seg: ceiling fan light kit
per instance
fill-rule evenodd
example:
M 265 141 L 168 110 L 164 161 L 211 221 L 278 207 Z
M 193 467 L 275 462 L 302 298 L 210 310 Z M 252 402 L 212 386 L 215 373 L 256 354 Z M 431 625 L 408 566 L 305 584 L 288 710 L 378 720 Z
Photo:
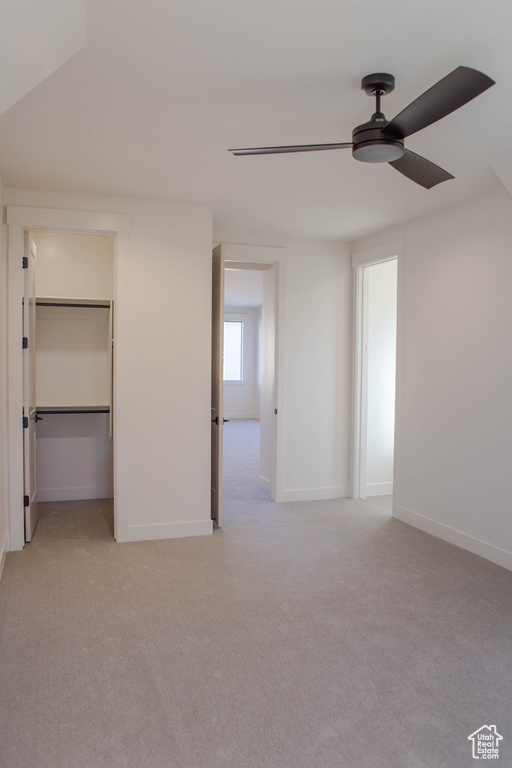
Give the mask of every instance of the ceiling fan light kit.
M 369 121 L 353 129 L 352 142 L 325 144 L 233 149 L 227 150 L 238 156 L 261 154 L 272 154 L 350 148 L 355 159 L 369 163 L 387 163 L 411 180 L 427 189 L 454 177 L 442 168 L 405 148 L 403 139 L 441 119 L 470 101 L 493 85 L 494 81 L 483 73 L 461 65 L 425 92 L 391 120 L 387 121 L 381 109 L 381 98 L 395 89 L 395 77 L 387 73 L 377 73 L 365 76 L 361 83 L 362 90 L 376 99 L 376 110 Z

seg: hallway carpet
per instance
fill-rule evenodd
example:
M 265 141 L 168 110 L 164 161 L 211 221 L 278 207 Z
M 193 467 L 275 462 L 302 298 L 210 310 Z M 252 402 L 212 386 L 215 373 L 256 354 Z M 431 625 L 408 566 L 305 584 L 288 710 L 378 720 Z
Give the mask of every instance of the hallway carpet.
M 7 768 L 461 768 L 474 764 L 468 736 L 482 725 L 494 724 L 501 735 L 499 764 L 512 766 L 512 573 L 390 518 L 384 499 L 369 503 L 342 500 L 275 505 L 255 484 L 250 449 L 238 446 L 248 476 L 245 492 L 227 454 L 225 524 L 214 536 L 116 545 L 112 537 L 109 502 L 65 502 L 43 505 L 35 537 L 23 552 L 9 554 L 0 588 L 0 766 Z
M 229 421 L 224 427 L 224 462 L 223 466 L 224 516 L 233 517 L 246 514 L 249 510 L 238 502 L 247 503 L 251 509 L 255 503 L 266 501 L 270 503 L 270 493 L 258 485 L 260 454 L 260 422 L 256 420 L 237 420 Z

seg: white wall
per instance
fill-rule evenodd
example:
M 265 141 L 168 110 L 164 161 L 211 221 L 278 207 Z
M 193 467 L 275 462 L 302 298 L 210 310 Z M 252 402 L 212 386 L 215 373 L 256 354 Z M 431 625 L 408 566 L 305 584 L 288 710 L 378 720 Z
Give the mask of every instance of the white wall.
M 117 484 L 116 495 L 123 540 L 139 540 L 211 533 L 210 506 L 210 364 L 212 211 L 206 206 L 180 203 L 30 191 L 7 189 L 3 204 L 129 214 L 131 219 L 128 260 L 123 277 L 123 289 L 118 298 L 116 314 L 116 331 L 118 394 L 116 405 L 117 442 Z M 191 321 L 190 304 L 197 308 Z
M 108 498 L 113 497 L 113 462 L 112 441 L 109 436 L 109 418 L 107 414 L 44 414 L 37 427 L 37 451 L 36 458 L 37 480 L 37 497 L 40 502 L 85 499 Z
M 224 382 L 224 417 L 234 419 L 260 419 L 260 384 L 258 378 L 259 356 L 259 325 L 261 321 L 261 308 L 247 307 L 230 307 L 225 309 L 224 317 L 226 321 L 232 318 L 238 319 L 243 316 L 244 323 L 243 376 L 243 383 Z
M 75 233 L 41 232 L 36 231 L 31 233 L 37 248 L 36 290 L 37 296 L 112 299 L 114 295 L 114 255 L 115 245 L 113 236 L 103 235 L 92 235 Z
M 286 297 L 284 343 L 278 351 L 279 362 L 283 369 L 282 413 L 278 415 L 283 445 L 278 495 L 279 501 L 345 497 L 351 493 L 350 468 L 352 337 L 352 274 L 349 245 L 343 243 L 324 241 L 287 241 L 271 236 L 246 235 L 240 232 L 218 230 L 215 234 L 215 242 L 285 246 L 287 250 L 285 286 Z
M 0 578 L 3 570 L 6 552 L 9 548 L 8 523 L 7 464 L 7 426 L 8 422 L 7 413 L 7 286 L 6 276 L 7 272 L 7 253 L 5 233 L 5 226 L 0 234 L 0 364 Z M 3 212 L 2 204 L 3 190 L 1 176 L 0 178 L 0 208 Z
M 107 405 L 110 401 L 110 373 L 108 340 L 109 330 L 109 309 L 85 307 L 60 307 L 38 306 L 36 312 L 36 389 L 38 406 L 95 405 Z
M 352 318 L 352 274 L 349 247 L 341 243 L 303 241 L 290 244 L 290 256 L 287 267 L 286 326 L 285 441 L 284 500 L 342 497 L 350 495 L 350 465 Z
M 400 428 L 397 443 L 394 516 L 512 569 L 512 526 L 509 518 L 512 505 L 512 357 L 510 353 L 512 258 L 512 197 L 501 185 L 493 191 L 437 213 L 355 243 L 354 252 L 402 237 L 404 245 L 403 269 L 399 282 L 399 330 L 402 362 L 400 366 Z
M 366 496 L 389 494 L 393 493 L 393 465 L 395 397 L 397 285 L 397 260 L 390 260 L 364 268 L 364 278 L 367 331 L 366 335 L 367 353 L 367 416 L 366 464 Z

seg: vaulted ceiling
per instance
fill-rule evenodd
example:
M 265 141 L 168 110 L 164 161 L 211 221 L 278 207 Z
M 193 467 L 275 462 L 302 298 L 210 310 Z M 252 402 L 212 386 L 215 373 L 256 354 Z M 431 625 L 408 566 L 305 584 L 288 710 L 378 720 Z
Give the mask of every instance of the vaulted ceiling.
M 0 85 L 0 116 L 85 46 L 87 31 L 87 0 L 2 0 L 0 8 L 0 70 L 2 74 Z
M 0 117 L 0 168 L 5 186 L 77 192 L 185 200 L 213 205 L 216 229 L 244 230 L 279 237 L 307 237 L 348 240 L 443 207 L 498 184 L 501 166 L 511 168 L 512 102 L 510 98 L 512 6 L 508 0 L 387 0 L 257 0 L 89 0 L 86 46 Z M 383 70 L 396 76 L 396 90 L 384 99 L 383 109 L 389 119 L 432 84 L 461 64 L 480 69 L 498 82 L 495 86 L 453 114 L 406 140 L 408 148 L 452 172 L 456 178 L 426 191 L 388 166 L 356 162 L 349 150 L 236 158 L 226 151 L 230 147 L 350 141 L 353 127 L 368 120 L 374 109 L 373 101 L 359 89 L 362 76 Z M 11 36 L 23 43 L 23 27 L 14 15 L 3 16 L 3 26 L 12 22 Z

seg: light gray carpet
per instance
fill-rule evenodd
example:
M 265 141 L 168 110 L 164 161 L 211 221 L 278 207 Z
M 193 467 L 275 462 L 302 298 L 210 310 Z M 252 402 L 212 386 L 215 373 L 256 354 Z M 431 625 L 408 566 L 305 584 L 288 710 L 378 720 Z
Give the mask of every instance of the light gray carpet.
M 468 735 L 484 724 L 495 724 L 502 737 L 499 765 L 512 766 L 512 573 L 390 518 L 378 505 L 347 500 L 276 505 L 260 495 L 248 455 L 246 498 L 239 478 L 230 496 L 230 460 L 227 454 L 225 527 L 210 537 L 117 545 L 113 540 L 107 502 L 44 504 L 35 537 L 23 552 L 9 554 L 0 590 L 0 765 L 4 768 L 443 768 L 462 768 L 474 764 Z M 226 431 L 226 453 L 242 437 Z
M 228 519 L 242 515 L 247 512 L 256 503 L 265 501 L 270 502 L 270 493 L 258 485 L 259 467 L 260 433 L 260 422 L 256 420 L 231 420 L 224 427 L 224 462 L 223 466 L 224 514 Z M 249 503 L 251 507 L 245 507 L 240 501 Z

